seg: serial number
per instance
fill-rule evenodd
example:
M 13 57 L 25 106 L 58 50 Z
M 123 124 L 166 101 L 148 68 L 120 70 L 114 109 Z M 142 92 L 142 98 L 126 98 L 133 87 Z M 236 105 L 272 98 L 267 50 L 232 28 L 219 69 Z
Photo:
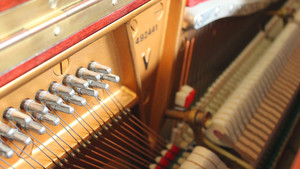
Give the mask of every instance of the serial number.
M 158 30 L 158 26 L 157 24 L 155 25 L 151 27 L 153 28 L 150 28 L 143 33 L 138 36 L 135 43 L 138 44 L 142 42 L 149 37 L 151 37 L 149 36 Z

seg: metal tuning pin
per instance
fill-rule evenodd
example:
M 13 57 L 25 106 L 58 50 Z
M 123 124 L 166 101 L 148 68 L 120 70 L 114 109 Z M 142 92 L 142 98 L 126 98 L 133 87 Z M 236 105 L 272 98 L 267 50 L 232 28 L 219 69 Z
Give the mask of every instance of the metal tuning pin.
M 109 87 L 110 86 L 106 83 L 98 81 L 88 80 L 90 87 L 99 88 L 99 89 L 103 89 L 107 90 Z
M 31 138 L 24 134 L 20 132 L 16 129 L 12 128 L 5 124 L 1 122 L 0 123 L 0 135 L 5 137 L 11 140 L 14 140 L 22 143 L 26 145 L 28 145 L 32 142 Z
M 4 111 L 3 116 L 3 117 L 9 120 L 14 121 L 19 125 L 25 129 L 28 130 L 30 130 L 36 133 L 41 134 L 41 135 L 45 133 L 46 130 L 45 127 L 40 124 L 33 121 L 30 116 L 27 115 L 21 112 L 14 108 L 8 108 Z
M 110 74 L 111 72 L 111 68 L 107 66 L 99 64 L 99 63 L 92 61 L 91 61 L 88 66 L 88 69 L 93 71 L 96 72 L 107 74 Z
M 8 120 L 14 121 L 20 125 L 24 128 L 26 128 L 26 126 L 28 126 L 32 121 L 33 123 L 33 121 L 30 116 L 27 115 L 21 112 L 14 108 L 8 108 L 4 111 L 3 116 L 4 118 Z
M 103 75 L 102 73 L 98 73 L 93 71 L 91 71 L 85 68 L 80 67 L 80 68 L 77 69 L 76 76 L 83 79 L 88 80 L 99 81 Z
M 69 114 L 73 114 L 74 112 L 74 108 L 66 104 L 62 104 L 58 105 L 49 105 L 50 108 L 56 111 L 58 111 Z
M 76 96 L 74 89 L 71 88 L 66 86 L 62 86 L 65 87 L 60 89 L 65 89 L 60 91 L 61 92 L 55 92 L 54 90 L 50 91 L 56 94 L 59 94 L 63 100 L 67 102 L 68 103 L 72 103 L 80 106 L 84 106 L 86 104 L 86 100 L 83 98 L 77 95 Z M 72 89 L 72 94 L 74 91 L 74 94 L 70 95 L 71 94 L 65 94 L 66 91 L 71 91 Z
M 96 97 L 98 96 L 98 91 L 95 90 L 90 88 L 75 88 L 75 91 L 81 95 L 86 95 Z
M 102 79 L 105 80 L 106 80 L 117 83 L 120 81 L 120 77 L 116 75 L 112 74 L 103 74 Z
M 41 135 L 45 133 L 46 131 L 45 127 L 42 125 L 38 123 L 33 121 L 34 122 L 30 123 L 27 127 L 26 125 L 26 129 L 30 130 L 36 133 Z
M 14 154 L 13 150 L 9 147 L 1 143 L 0 144 L 0 155 L 5 158 L 12 158 Z
M 49 111 L 49 109 L 45 106 L 34 101 L 35 100 L 28 99 L 24 99 L 21 104 L 20 108 L 26 111 L 27 112 L 37 113 L 42 114 L 47 114 Z
M 36 95 L 35 97 L 37 101 L 38 100 L 47 104 L 58 104 L 58 105 L 63 103 L 63 100 L 59 97 L 48 92 L 49 91 L 39 90 Z
M 45 114 L 32 113 L 33 117 L 34 117 L 40 121 L 43 121 L 49 124 L 56 126 L 60 124 L 60 122 L 59 118 L 54 115 L 49 113 Z
M 66 75 L 63 80 L 63 84 L 70 87 L 88 88 L 89 86 L 88 82 L 82 79 L 75 77 L 77 76 L 70 75 Z
M 49 111 L 49 109 L 45 106 L 34 101 L 35 100 L 28 99 L 24 99 L 22 102 L 20 107 L 28 113 L 31 112 L 32 114 L 32 116 L 41 121 L 44 121 L 52 125 L 58 125 L 60 122 L 59 118 L 52 114 L 48 113 Z
M 63 98 L 66 102 L 75 104 L 76 105 L 82 106 L 86 105 L 87 102 L 85 101 L 87 100 L 79 96 L 75 95 L 71 97 L 63 97 Z
M 49 87 L 49 92 L 59 95 L 64 96 L 70 97 L 74 95 L 75 95 L 75 91 L 71 88 L 63 85 L 63 84 L 55 82 L 52 82 Z

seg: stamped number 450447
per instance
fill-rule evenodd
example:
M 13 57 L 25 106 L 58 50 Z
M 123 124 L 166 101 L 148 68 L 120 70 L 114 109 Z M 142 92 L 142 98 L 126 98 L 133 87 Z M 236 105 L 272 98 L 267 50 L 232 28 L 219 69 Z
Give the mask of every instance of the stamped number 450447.
M 138 44 L 142 42 L 149 37 L 156 31 L 157 31 L 158 27 L 157 23 L 156 25 L 155 25 L 151 28 L 147 29 L 149 30 L 144 31 L 144 33 L 141 33 L 137 38 L 135 43 Z

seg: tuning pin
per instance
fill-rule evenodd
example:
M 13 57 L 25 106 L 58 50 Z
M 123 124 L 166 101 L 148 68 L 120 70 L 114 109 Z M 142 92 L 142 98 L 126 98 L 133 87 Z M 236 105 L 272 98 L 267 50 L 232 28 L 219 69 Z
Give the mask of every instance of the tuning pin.
M 50 108 L 56 111 L 58 111 L 69 114 L 73 114 L 75 110 L 74 109 L 74 108 L 70 106 L 65 104 L 60 104 L 62 105 L 49 105 Z
M 58 104 L 63 104 L 63 100 L 59 97 L 48 92 L 49 91 L 39 90 L 36 95 L 35 97 L 37 101 L 38 100 L 47 104 L 56 104 L 60 105 Z
M 82 106 L 86 105 L 87 102 L 85 101 L 87 100 L 79 96 L 75 95 L 71 97 L 63 97 L 63 98 L 66 102 L 75 104 L 76 105 Z
M 88 69 L 93 71 L 96 72 L 107 74 L 110 74 L 111 72 L 111 68 L 107 66 L 105 66 L 93 61 L 91 61 L 88 66 Z
M 21 104 L 20 107 L 21 109 L 26 111 L 27 112 L 38 113 L 43 114 L 47 114 L 49 111 L 49 109 L 45 106 L 34 101 L 35 100 L 28 99 L 24 99 Z
M 106 83 L 97 81 L 89 80 L 88 81 L 90 86 L 96 88 L 103 89 L 107 90 L 109 87 L 110 86 Z
M 25 129 L 31 130 L 32 131 L 36 133 L 41 135 L 45 133 L 46 131 L 45 127 L 42 125 L 38 123 L 33 121 L 33 122 L 28 125 L 28 127 L 27 125 Z
M 55 116 L 52 114 L 48 113 L 49 111 L 49 109 L 45 106 L 34 101 L 30 99 L 24 99 L 22 102 L 20 107 L 28 113 L 31 112 L 33 117 L 34 117 L 41 121 L 44 121 L 50 124 L 57 126 L 60 122 L 59 118 Z
M 88 82 L 82 79 L 76 77 L 72 75 L 66 75 L 63 80 L 63 84 L 70 87 L 88 88 L 89 86 Z
M 64 96 L 70 97 L 76 94 L 74 90 L 72 88 L 68 87 L 56 82 L 52 82 L 49 87 L 49 92 L 59 95 Z
M 76 76 L 83 79 L 88 80 L 99 81 L 101 79 L 102 75 L 102 73 L 97 73 L 93 71 L 91 71 L 85 68 L 80 67 L 80 68 L 77 69 Z
M 14 153 L 12 149 L 9 147 L 1 143 L 0 144 L 0 155 L 5 158 L 9 158 L 13 157 Z
M 81 95 L 86 95 L 96 97 L 98 96 L 98 91 L 95 90 L 90 88 L 75 88 L 75 91 Z
M 19 125 L 25 129 L 28 130 L 30 130 L 36 133 L 40 134 L 44 134 L 46 130 L 45 127 L 40 124 L 33 121 L 30 116 L 27 115 L 21 112 L 14 108 L 8 108 L 4 111 L 3 116 L 3 117 L 9 120 L 14 121 Z
M 9 107 L 9 108 L 6 109 L 3 114 L 3 117 L 8 120 L 14 121 L 20 125 L 24 128 L 29 125 L 33 121 L 30 116 L 27 115 L 23 113 L 18 111 L 17 109 Z
M 32 113 L 33 117 L 37 118 L 38 120 L 43 121 L 49 124 L 56 126 L 60 124 L 60 122 L 59 118 L 52 114 L 48 113 L 46 114 Z
M 12 128 L 5 124 L 1 122 L 0 123 L 0 135 L 12 140 L 13 140 L 26 144 L 24 145 L 28 145 L 32 142 L 31 138 L 24 134 L 20 132 L 16 129 Z
M 120 79 L 119 76 L 112 74 L 103 74 L 102 79 L 117 83 L 121 80 Z

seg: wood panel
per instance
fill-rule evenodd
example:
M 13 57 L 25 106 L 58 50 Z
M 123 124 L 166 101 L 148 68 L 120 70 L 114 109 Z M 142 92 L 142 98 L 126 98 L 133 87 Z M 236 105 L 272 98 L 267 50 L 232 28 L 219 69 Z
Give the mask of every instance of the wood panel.
M 185 0 L 180 0 L 176 1 L 170 0 L 170 11 L 169 15 L 165 40 L 162 56 L 159 64 L 157 77 L 155 87 L 155 92 L 153 96 L 154 99 L 151 108 L 150 127 L 154 129 L 155 131 L 159 132 L 164 116 L 164 113 L 167 108 L 169 101 L 174 78 L 174 63 L 176 59 L 180 41 L 183 18 L 182 18 L 186 2 Z

